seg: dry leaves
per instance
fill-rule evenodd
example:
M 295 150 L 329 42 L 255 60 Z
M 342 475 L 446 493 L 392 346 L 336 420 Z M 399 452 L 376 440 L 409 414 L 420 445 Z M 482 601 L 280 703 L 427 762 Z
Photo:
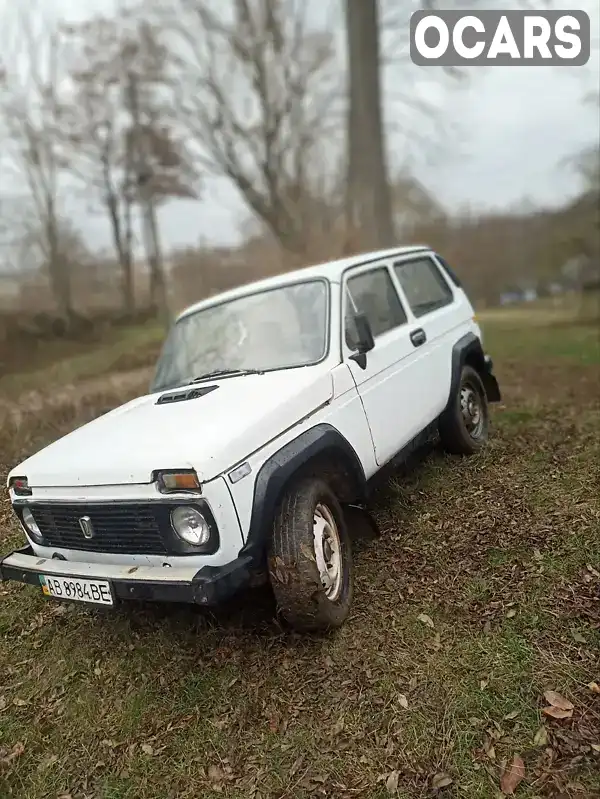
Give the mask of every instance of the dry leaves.
M 434 791 L 438 791 L 444 788 L 449 786 L 453 783 L 453 779 L 447 774 L 443 772 L 440 772 L 433 777 L 431 786 Z
M 399 694 L 398 697 L 398 702 L 403 709 L 408 709 L 409 705 L 407 697 L 403 694 Z
M 393 795 L 397 793 L 399 781 L 399 771 L 396 770 L 391 772 L 388 776 L 386 780 L 386 788 L 389 794 Z
M 508 795 L 513 795 L 516 789 L 525 777 L 525 766 L 521 756 L 515 755 L 511 764 L 504 769 L 500 780 L 500 787 L 503 794 Z
M 573 714 L 573 710 L 565 710 L 558 708 L 554 706 L 549 706 L 542 709 L 542 713 L 547 716 L 559 720 L 571 718 Z
M 23 743 L 19 742 L 20 743 L 15 744 L 10 752 L 7 753 L 7 750 L 0 748 L 0 767 L 10 765 L 10 763 L 22 755 L 25 751 L 25 747 Z
M 566 719 L 571 718 L 573 714 L 574 706 L 571 702 L 561 695 L 554 691 L 549 690 L 544 693 L 544 697 L 549 704 L 549 706 L 543 708 L 542 713 L 547 716 L 556 719 Z
M 435 627 L 434 623 L 431 617 L 424 613 L 420 613 L 417 619 L 431 628 L 434 629 Z
M 492 740 L 486 736 L 485 743 L 484 741 L 483 749 L 485 753 L 490 760 L 495 760 L 496 755 L 494 746 Z
M 548 744 L 548 736 L 547 732 L 546 727 L 542 726 L 536 733 L 534 737 L 533 742 L 535 746 L 544 747 Z

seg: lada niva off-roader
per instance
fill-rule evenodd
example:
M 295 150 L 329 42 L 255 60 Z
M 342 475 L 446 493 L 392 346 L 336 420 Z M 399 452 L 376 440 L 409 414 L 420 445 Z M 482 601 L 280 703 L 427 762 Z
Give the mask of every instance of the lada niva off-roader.
M 128 599 L 216 605 L 261 575 L 270 581 L 282 616 L 299 631 L 337 627 L 348 617 L 353 581 L 348 509 L 364 506 L 374 477 L 435 432 L 448 451 L 468 455 L 484 446 L 488 436 L 488 403 L 501 398 L 469 299 L 448 263 L 425 246 L 372 253 L 284 274 L 211 297 L 181 313 L 167 337 L 149 394 L 133 400 L 61 438 L 14 468 L 8 479 L 10 499 L 27 538 L 27 546 L 0 559 L 0 577 L 36 585 L 49 597 L 106 606 Z

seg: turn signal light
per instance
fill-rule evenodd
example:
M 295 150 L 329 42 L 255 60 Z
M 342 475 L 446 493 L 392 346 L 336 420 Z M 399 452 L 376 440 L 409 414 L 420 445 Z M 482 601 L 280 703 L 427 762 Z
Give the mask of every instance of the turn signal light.
M 199 491 L 201 487 L 196 473 L 192 470 L 180 470 L 178 471 L 166 471 L 158 473 L 157 480 L 159 490 L 163 493 L 182 491 Z
M 9 488 L 12 489 L 17 496 L 29 496 L 32 494 L 32 490 L 29 486 L 27 477 L 14 476 L 10 479 L 9 484 Z

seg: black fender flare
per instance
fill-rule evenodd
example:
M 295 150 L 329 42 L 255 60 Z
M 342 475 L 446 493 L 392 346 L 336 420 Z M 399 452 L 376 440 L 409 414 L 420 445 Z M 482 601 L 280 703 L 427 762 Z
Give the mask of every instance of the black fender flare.
M 470 331 L 460 338 L 454 345 L 452 351 L 451 376 L 451 383 L 446 410 L 450 410 L 457 393 L 463 368 L 467 362 L 479 373 L 485 389 L 488 401 L 497 403 L 502 398 L 497 381 L 492 371 L 492 361 L 485 355 L 480 338 Z
M 278 501 L 285 485 L 304 465 L 317 456 L 331 453 L 341 455 L 351 471 L 351 475 L 360 494 L 366 494 L 366 479 L 362 464 L 354 448 L 340 432 L 327 423 L 321 423 L 311 428 L 283 446 L 263 463 L 255 479 L 252 510 L 247 539 L 239 554 L 240 558 L 249 555 L 257 566 L 262 561 Z M 360 496 L 355 499 L 360 502 L 364 496 Z

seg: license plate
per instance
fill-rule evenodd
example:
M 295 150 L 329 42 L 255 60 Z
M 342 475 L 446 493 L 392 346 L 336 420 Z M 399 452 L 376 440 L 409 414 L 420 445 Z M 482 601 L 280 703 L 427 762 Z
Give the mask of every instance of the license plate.
M 54 598 L 71 600 L 94 604 L 107 605 L 112 606 L 114 603 L 110 583 L 106 581 L 81 579 L 56 576 L 39 575 L 40 582 L 43 594 Z

